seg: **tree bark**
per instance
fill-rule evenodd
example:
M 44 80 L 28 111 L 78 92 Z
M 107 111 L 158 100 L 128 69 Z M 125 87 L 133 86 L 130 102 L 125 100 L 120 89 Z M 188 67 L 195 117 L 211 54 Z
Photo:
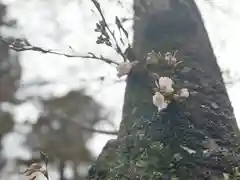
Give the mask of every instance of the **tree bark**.
M 172 102 L 166 109 L 157 114 L 157 109 L 153 106 L 152 101 L 154 83 L 145 70 L 133 69 L 128 76 L 124 102 L 123 115 L 119 134 L 117 140 L 111 140 L 103 150 L 96 163 L 89 171 L 88 179 L 98 179 L 102 180 L 119 179 L 138 179 L 142 180 L 149 179 L 153 180 L 157 179 L 202 180 L 206 180 L 223 179 L 224 175 L 235 176 L 237 167 L 239 167 L 239 132 L 230 101 L 218 66 L 203 21 L 195 3 L 193 0 L 154 0 L 148 1 L 138 0 L 134 0 L 134 6 L 135 16 L 138 17 L 134 24 L 134 51 L 138 61 L 150 51 L 163 52 L 178 50 L 177 58 L 182 61 L 174 72 L 170 69 L 161 64 L 149 66 L 150 70 L 156 72 L 161 76 L 170 76 L 176 84 L 177 88 L 188 88 L 191 93 L 190 97 L 186 101 L 180 102 Z
M 76 180 L 80 180 L 81 179 L 79 175 L 78 168 L 78 163 L 74 161 L 73 164 L 73 179 Z
M 59 174 L 59 180 L 65 180 L 64 172 L 65 168 L 65 161 L 64 160 L 60 160 L 59 163 L 59 168 L 58 166 Z

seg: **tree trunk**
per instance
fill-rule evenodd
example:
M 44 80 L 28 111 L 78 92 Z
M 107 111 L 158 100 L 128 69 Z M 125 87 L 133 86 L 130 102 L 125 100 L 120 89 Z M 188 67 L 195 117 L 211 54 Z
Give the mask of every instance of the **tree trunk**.
M 81 179 L 79 175 L 78 168 L 78 163 L 77 162 L 73 162 L 73 179 L 76 180 L 80 180 Z
M 64 160 L 60 160 L 59 163 L 59 168 L 58 166 L 59 174 L 59 180 L 65 180 L 64 174 L 65 166 L 65 161 Z
M 172 102 L 166 109 L 159 113 L 152 103 L 153 90 L 154 84 L 146 71 L 133 69 L 128 76 L 123 111 L 123 118 L 121 123 L 119 135 L 117 140 L 110 140 L 103 150 L 96 163 L 89 171 L 88 179 L 100 179 L 104 180 L 117 179 L 136 179 L 145 180 L 149 179 L 153 180 L 158 179 L 201 180 L 210 179 L 208 180 L 221 179 L 227 175 L 236 176 L 236 169 L 239 165 L 239 131 L 220 71 L 216 61 L 209 39 L 199 12 L 195 3 L 193 0 L 134 0 L 134 6 L 135 16 L 138 17 L 134 25 L 134 51 L 138 60 L 153 50 L 163 53 L 169 51 L 179 50 L 177 57 L 182 62 L 173 73 L 171 69 L 164 67 L 161 63 L 148 68 L 161 76 L 170 76 L 178 88 L 187 87 L 191 93 L 190 97 L 186 100 L 182 102 Z

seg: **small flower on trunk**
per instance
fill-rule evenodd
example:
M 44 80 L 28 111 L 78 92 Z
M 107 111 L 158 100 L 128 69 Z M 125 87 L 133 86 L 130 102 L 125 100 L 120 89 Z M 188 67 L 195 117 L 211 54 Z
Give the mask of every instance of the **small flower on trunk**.
M 148 52 L 147 59 L 146 60 L 147 64 L 157 64 L 159 60 L 159 54 L 157 54 L 153 51 L 149 53 Z
M 171 93 L 175 90 L 172 88 L 173 83 L 172 79 L 171 79 L 168 77 L 160 77 L 159 80 L 158 85 L 159 83 L 160 92 L 165 93 Z
M 45 177 L 40 179 L 46 179 L 48 180 L 47 171 L 45 168 L 43 168 L 41 164 L 37 163 L 34 163 L 32 164 L 26 169 L 27 170 L 22 173 L 30 179 L 28 180 L 36 180 L 36 178 L 41 177 Z
M 123 62 L 119 64 L 116 68 L 118 72 L 117 75 L 119 77 L 121 77 L 125 75 L 129 74 L 130 70 L 131 72 L 132 67 L 138 63 L 138 61 L 134 61 L 132 62 L 126 61 L 128 62 Z
M 180 97 L 184 98 L 188 98 L 189 96 L 189 92 L 187 88 L 182 88 L 181 90 L 180 88 L 179 95 Z
M 174 55 L 171 54 L 173 53 L 168 52 L 166 54 L 165 52 L 164 58 L 167 62 L 168 64 L 172 65 L 176 64 L 177 60 L 174 53 Z
M 166 108 L 168 104 L 166 103 L 164 97 L 160 92 L 156 92 L 154 96 L 153 97 L 153 103 L 158 109 L 158 111 L 162 111 L 161 110 Z
M 167 61 L 170 61 L 172 57 L 172 54 L 170 52 L 166 52 L 164 55 L 164 59 Z

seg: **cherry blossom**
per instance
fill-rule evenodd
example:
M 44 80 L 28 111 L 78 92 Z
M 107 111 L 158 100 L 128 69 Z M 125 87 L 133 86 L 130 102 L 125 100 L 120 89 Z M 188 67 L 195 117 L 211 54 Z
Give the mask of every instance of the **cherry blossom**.
M 146 61 L 147 59 L 146 63 L 147 61 L 147 64 L 157 64 L 159 59 L 158 58 L 159 55 L 157 54 L 153 51 L 149 53 L 148 53 L 147 57 Z
M 181 90 L 180 88 L 179 95 L 179 96 L 185 98 L 189 97 L 189 92 L 187 88 L 182 88 Z
M 159 80 L 158 84 L 159 83 L 160 92 L 165 93 L 170 93 L 174 91 L 172 87 L 173 83 L 172 79 L 171 79 L 168 77 L 160 77 Z
M 164 97 L 160 92 L 156 92 L 154 96 L 153 97 L 153 104 L 158 108 L 158 112 L 159 111 L 166 108 L 168 104 L 165 102 Z

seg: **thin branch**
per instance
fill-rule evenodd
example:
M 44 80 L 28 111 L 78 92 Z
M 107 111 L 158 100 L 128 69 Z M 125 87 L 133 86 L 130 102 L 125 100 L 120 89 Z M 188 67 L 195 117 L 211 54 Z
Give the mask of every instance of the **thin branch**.
M 108 58 L 101 56 L 96 56 L 96 55 L 92 53 L 88 53 L 88 55 L 81 55 L 66 53 L 56 51 L 49 49 L 45 49 L 41 47 L 31 45 L 31 44 L 27 42 L 27 43 L 23 41 L 17 44 L 18 43 L 11 43 L 4 39 L 5 38 L 0 37 L 0 41 L 4 44 L 8 46 L 11 49 L 18 52 L 27 51 L 34 51 L 42 53 L 46 53 L 58 55 L 65 56 L 71 58 L 76 58 L 91 59 L 95 59 L 100 60 L 104 62 L 109 64 L 113 64 L 118 65 L 118 63 Z
M 57 84 L 61 83 L 62 84 L 69 84 L 69 81 L 65 80 L 52 81 L 40 80 L 32 80 L 31 82 L 25 83 L 20 84 L 20 88 L 29 88 L 35 86 L 43 86 Z M 108 77 L 106 76 L 98 76 L 100 77 L 92 78 L 88 78 L 90 79 L 84 78 L 82 78 L 78 79 L 76 77 L 76 81 L 81 83 L 94 82 L 102 82 Z
M 109 27 L 109 25 L 108 25 L 104 16 L 101 9 L 100 4 L 96 1 L 98 0 L 91 0 L 97 9 L 100 14 L 101 17 L 104 24 L 111 35 L 115 43 L 116 47 L 116 52 L 121 55 L 125 62 L 126 60 L 126 58 L 119 45 L 118 46 L 118 42 L 114 34 Z
M 98 133 L 110 135 L 118 135 L 118 131 L 110 131 L 97 129 L 86 127 L 78 124 L 78 127 L 82 130 L 93 132 Z
M 77 123 L 75 123 L 79 128 L 81 130 L 92 132 L 97 133 L 109 135 L 118 135 L 118 131 L 110 131 L 98 129 L 91 128 L 81 125 Z M 25 134 L 18 130 L 13 131 L 21 135 L 25 135 Z
M 112 135 L 118 135 L 118 131 L 109 131 L 96 129 L 88 127 L 85 126 L 78 123 L 78 122 L 74 120 L 70 122 L 76 123 L 75 124 L 80 130 L 82 130 L 98 133 Z M 66 120 L 70 119 L 65 115 L 62 114 L 61 116 L 63 117 L 60 117 Z
M 24 83 L 20 84 L 20 89 L 23 88 L 29 88 L 39 86 L 44 86 L 62 84 L 69 84 L 69 81 L 59 80 L 61 81 L 43 81 L 33 80 L 33 81 L 26 83 Z M 98 82 L 105 86 L 103 87 L 109 86 L 126 81 L 126 79 L 112 79 L 112 81 L 108 83 L 103 84 L 105 80 L 106 79 L 109 77 L 105 76 L 100 76 L 100 77 L 89 79 L 82 78 L 80 79 L 76 79 L 77 82 L 81 83 Z M 33 97 L 27 97 L 31 99 Z

